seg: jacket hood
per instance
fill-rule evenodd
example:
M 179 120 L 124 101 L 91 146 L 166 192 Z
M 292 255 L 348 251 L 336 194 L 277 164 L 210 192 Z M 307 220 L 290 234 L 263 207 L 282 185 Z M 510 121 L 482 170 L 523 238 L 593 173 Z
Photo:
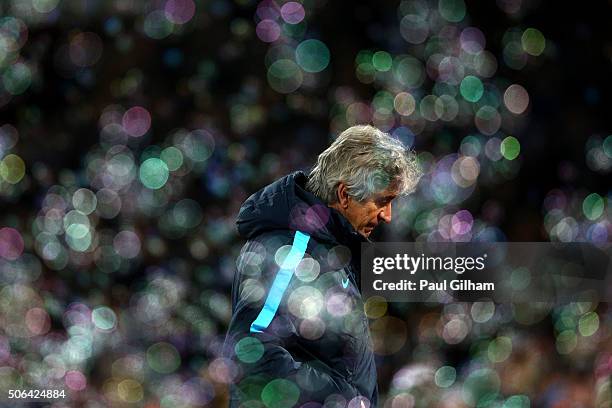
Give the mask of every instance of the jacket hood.
M 265 232 L 276 230 L 290 230 L 306 232 L 318 241 L 351 246 L 367 241 L 365 237 L 358 233 L 341 213 L 334 209 L 329 207 L 317 197 L 305 189 L 307 178 L 305 173 L 297 171 L 279 179 L 250 196 L 242 205 L 236 222 L 239 234 L 246 239 L 251 239 Z

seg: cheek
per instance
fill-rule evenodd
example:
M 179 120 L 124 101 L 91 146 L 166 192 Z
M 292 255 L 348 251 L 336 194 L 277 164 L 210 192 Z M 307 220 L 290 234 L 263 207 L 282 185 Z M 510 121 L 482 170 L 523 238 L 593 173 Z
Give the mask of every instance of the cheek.
M 365 226 L 370 223 L 371 217 L 369 211 L 366 210 L 368 209 L 361 209 L 356 215 L 356 217 L 359 221 L 359 226 Z
M 371 223 L 372 221 L 376 220 L 378 212 L 379 211 L 375 208 L 371 208 L 367 210 L 367 211 L 364 215 L 364 217 L 367 221 L 367 223 Z

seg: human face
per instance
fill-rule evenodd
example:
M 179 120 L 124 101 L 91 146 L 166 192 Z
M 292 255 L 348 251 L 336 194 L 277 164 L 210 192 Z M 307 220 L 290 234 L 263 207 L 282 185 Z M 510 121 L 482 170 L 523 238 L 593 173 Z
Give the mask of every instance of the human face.
M 397 197 L 397 192 L 391 189 L 388 189 L 380 193 L 374 195 L 364 202 L 359 202 L 348 196 L 348 202 L 343 214 L 353 226 L 355 230 L 365 237 L 369 237 L 373 230 L 377 227 L 380 222 L 390 223 L 392 218 L 392 201 Z

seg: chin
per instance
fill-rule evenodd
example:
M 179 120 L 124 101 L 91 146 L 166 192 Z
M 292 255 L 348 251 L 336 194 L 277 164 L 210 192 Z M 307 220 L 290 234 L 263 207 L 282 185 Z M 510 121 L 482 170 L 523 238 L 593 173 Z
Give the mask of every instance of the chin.
M 368 230 L 370 231 L 362 231 L 361 234 L 362 235 L 367 238 L 369 237 L 372 232 L 372 230 Z

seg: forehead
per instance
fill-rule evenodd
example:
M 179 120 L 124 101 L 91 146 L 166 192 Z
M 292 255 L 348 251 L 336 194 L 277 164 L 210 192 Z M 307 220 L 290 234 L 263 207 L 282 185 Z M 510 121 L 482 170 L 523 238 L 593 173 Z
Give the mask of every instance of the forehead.
M 371 198 L 374 200 L 388 199 L 390 200 L 396 198 L 399 193 L 397 189 L 397 188 L 390 187 L 380 192 L 373 194 Z

